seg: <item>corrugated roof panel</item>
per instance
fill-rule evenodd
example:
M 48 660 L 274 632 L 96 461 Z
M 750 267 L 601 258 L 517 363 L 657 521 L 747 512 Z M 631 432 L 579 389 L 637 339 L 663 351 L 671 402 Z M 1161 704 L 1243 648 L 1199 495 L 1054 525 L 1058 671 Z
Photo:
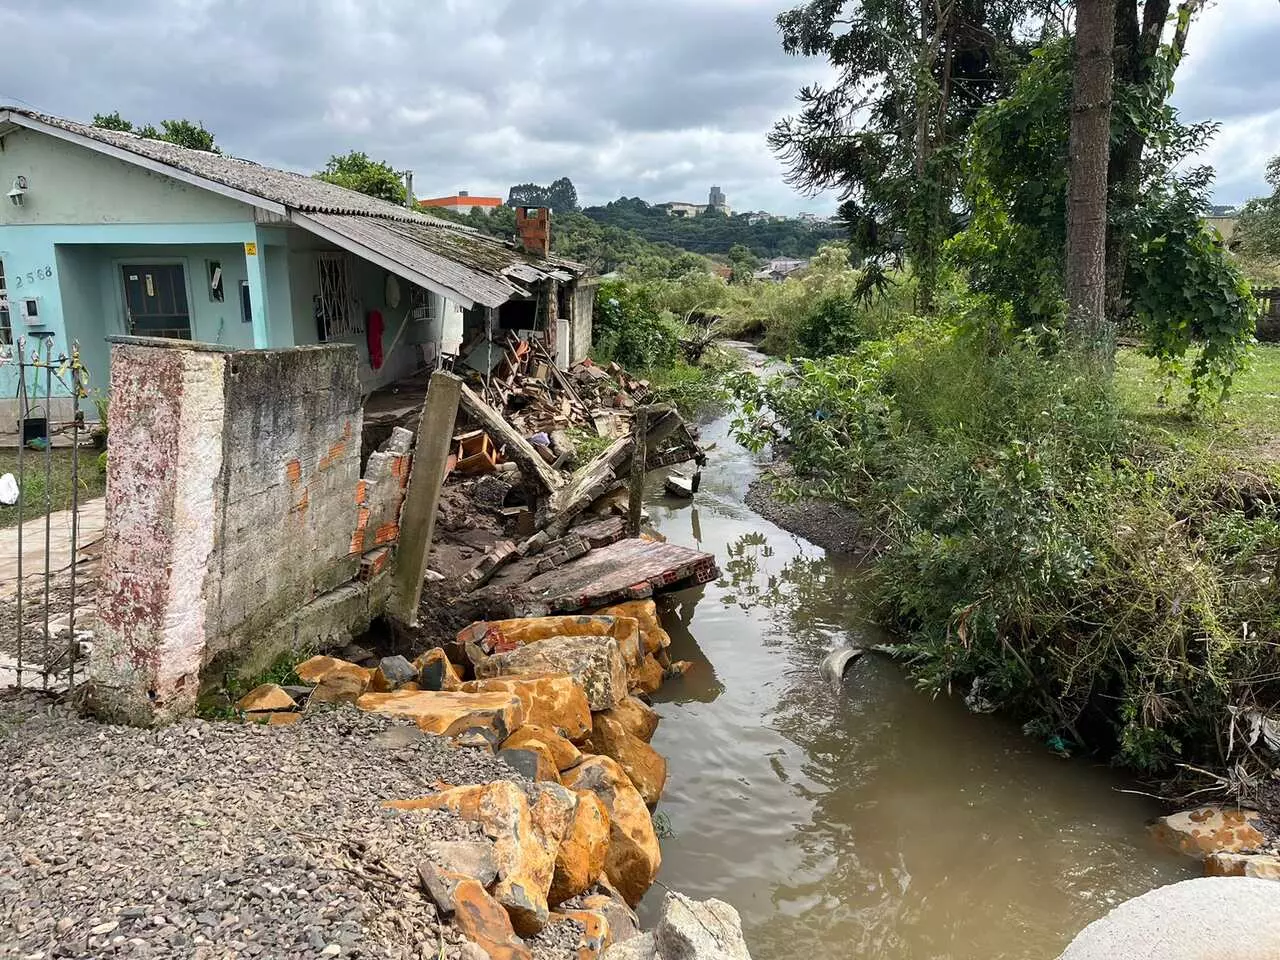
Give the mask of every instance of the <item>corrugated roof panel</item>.
M 372 251 L 480 304 L 496 307 L 522 292 L 514 285 L 481 269 L 473 269 L 451 256 L 433 251 L 417 239 L 398 230 L 402 223 L 374 217 L 319 213 L 310 213 L 294 221 L 306 229 L 309 222 L 313 222 L 365 249 Z M 432 228 L 434 232 L 443 234 L 452 232 L 441 228 Z

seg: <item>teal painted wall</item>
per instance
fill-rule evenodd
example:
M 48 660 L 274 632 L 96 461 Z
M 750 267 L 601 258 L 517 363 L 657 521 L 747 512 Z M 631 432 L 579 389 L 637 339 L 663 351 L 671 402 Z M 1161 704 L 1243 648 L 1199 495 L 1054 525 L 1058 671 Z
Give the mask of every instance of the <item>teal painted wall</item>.
M 0 209 L 0 225 L 151 223 L 156 224 L 253 222 L 254 207 L 35 131 L 19 130 L 4 137 L 0 160 L 0 181 L 6 193 L 15 176 L 27 176 L 29 191 L 21 208 L 5 203 Z
M 386 270 L 352 256 L 351 260 L 352 282 L 363 314 L 376 309 L 382 313 L 384 325 L 383 342 L 385 364 L 375 372 L 370 364 L 367 338 L 362 332 L 342 340 L 356 346 L 360 357 L 359 373 L 362 389 L 366 394 L 413 373 L 421 364 L 420 344 L 425 342 L 431 331 L 429 323 L 408 320 L 398 342 L 393 347 L 393 341 L 410 311 L 410 283 L 400 279 L 401 300 L 398 308 L 389 308 L 386 302 Z M 300 232 L 300 236 L 293 239 L 289 255 L 294 343 L 307 344 L 319 342 L 314 315 L 314 298 L 320 291 L 315 257 L 318 252 L 337 250 L 331 245 Z
M 0 225 L 0 257 L 7 283 L 14 338 L 31 335 L 33 329 L 53 331 L 54 353 L 67 352 L 72 339 L 79 339 L 94 378 L 105 382 L 105 348 L 100 341 L 107 335 L 125 332 L 123 287 L 118 268 L 121 262 L 183 262 L 195 339 L 253 347 L 252 327 L 240 320 L 239 282 L 246 277 L 244 243 L 254 241 L 254 223 L 242 223 L 45 225 Z M 225 302 L 215 304 L 208 295 L 206 260 L 219 259 L 224 267 Z M 24 297 L 37 297 L 42 322 L 38 328 L 28 328 L 21 320 L 17 302 Z M 12 367 L 0 367 L 0 396 L 12 396 L 15 379 Z

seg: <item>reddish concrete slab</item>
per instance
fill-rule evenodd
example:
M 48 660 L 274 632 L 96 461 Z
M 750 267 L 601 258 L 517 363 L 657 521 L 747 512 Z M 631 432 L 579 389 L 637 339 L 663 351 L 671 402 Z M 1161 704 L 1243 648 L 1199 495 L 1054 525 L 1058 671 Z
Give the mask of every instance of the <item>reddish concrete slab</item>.
M 640 539 L 627 539 L 592 550 L 585 556 L 533 578 L 526 584 L 523 591 L 535 602 L 546 604 L 552 612 L 569 612 L 652 596 L 656 593 L 709 582 L 720 575 L 713 555 L 677 545 Z

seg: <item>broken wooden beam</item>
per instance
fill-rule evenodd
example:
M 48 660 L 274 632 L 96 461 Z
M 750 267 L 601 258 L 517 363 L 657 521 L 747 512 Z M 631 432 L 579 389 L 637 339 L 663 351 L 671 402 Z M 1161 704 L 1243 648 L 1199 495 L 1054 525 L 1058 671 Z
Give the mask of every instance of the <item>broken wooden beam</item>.
M 553 493 L 563 487 L 565 482 L 561 475 L 549 465 L 527 440 L 498 413 L 464 384 L 461 388 L 461 404 L 468 414 L 480 422 L 501 449 L 504 455 L 519 464 L 526 477 L 535 478 L 547 492 Z

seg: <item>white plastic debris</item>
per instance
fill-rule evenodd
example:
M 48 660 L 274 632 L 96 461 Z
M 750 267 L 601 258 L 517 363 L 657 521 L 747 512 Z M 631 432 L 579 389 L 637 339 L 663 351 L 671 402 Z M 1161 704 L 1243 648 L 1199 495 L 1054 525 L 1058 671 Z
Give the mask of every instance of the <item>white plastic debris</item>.
M 0 504 L 7 506 L 15 505 L 19 497 L 19 487 L 13 474 L 11 473 L 5 473 L 0 479 Z

